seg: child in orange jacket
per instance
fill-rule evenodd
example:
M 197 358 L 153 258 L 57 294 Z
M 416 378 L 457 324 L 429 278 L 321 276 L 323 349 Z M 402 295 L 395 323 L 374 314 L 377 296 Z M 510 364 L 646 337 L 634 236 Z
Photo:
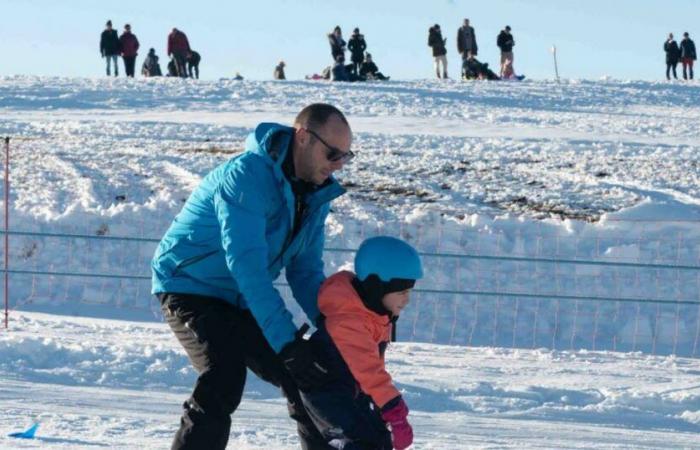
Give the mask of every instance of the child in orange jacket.
M 413 440 L 412 428 L 407 419 L 408 409 L 385 367 L 384 352 L 390 340 L 393 326 L 401 311 L 409 302 L 410 291 L 423 274 L 420 258 L 416 250 L 404 241 L 391 237 L 381 236 L 364 240 L 355 257 L 355 273 L 343 270 L 328 278 L 319 290 L 319 307 L 321 314 L 317 330 L 311 338 L 332 376 L 333 382 L 322 386 L 317 386 L 301 392 L 303 402 L 315 425 L 333 448 L 344 449 L 401 450 L 410 446 Z

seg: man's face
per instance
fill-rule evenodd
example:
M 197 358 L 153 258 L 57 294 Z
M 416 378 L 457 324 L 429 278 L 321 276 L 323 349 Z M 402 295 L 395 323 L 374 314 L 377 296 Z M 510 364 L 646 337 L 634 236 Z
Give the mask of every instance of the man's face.
M 342 169 L 344 163 L 340 161 L 329 161 L 328 156 L 332 151 L 324 143 L 305 128 L 298 128 L 295 134 L 294 160 L 296 176 L 305 181 L 318 185 L 322 184 L 337 170 Z M 351 129 L 336 116 L 332 115 L 324 125 L 318 129 L 309 130 L 315 133 L 330 146 L 334 147 L 345 153 L 350 151 L 352 136 Z
M 382 299 L 382 303 L 385 308 L 390 311 L 393 316 L 399 316 L 401 312 L 409 303 L 410 299 L 410 295 L 411 289 L 407 289 L 403 291 L 389 293 L 385 295 Z
M 469 27 L 470 23 L 469 19 L 464 19 L 464 22 L 463 23 L 465 27 Z

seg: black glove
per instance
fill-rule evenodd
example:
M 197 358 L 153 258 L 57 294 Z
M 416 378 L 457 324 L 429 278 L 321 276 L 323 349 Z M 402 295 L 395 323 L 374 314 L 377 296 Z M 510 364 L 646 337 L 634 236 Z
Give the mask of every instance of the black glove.
M 305 324 L 297 331 L 295 340 L 286 345 L 279 354 L 279 355 L 288 371 L 300 390 L 307 391 L 315 387 L 321 386 L 327 383 L 330 379 L 329 372 L 325 365 L 321 363 L 311 342 L 303 338 L 304 333 L 309 329 L 309 325 Z

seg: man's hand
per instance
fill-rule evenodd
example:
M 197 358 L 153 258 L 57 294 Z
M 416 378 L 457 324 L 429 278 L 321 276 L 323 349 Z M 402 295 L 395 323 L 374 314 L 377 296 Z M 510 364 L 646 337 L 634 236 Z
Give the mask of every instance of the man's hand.
M 325 385 L 330 379 L 328 369 L 320 361 L 311 342 L 303 338 L 304 333 L 309 329 L 309 325 L 305 323 L 296 334 L 295 340 L 286 345 L 279 354 L 279 355 L 288 371 L 300 390 L 307 391 L 315 387 Z
M 413 441 L 413 430 L 407 419 L 409 411 L 407 406 L 400 396 L 392 400 L 386 405 L 382 409 L 381 415 L 382 419 L 390 425 L 394 448 L 398 450 L 403 450 L 409 447 Z

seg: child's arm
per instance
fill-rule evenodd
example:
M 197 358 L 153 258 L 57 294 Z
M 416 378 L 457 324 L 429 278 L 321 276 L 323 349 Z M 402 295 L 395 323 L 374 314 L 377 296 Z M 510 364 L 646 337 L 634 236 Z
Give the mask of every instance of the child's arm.
M 378 345 L 372 337 L 371 333 L 365 324 L 361 315 L 344 314 L 327 318 L 326 327 L 340 353 L 363 392 L 370 396 L 375 403 L 381 408 L 394 398 L 399 397 L 400 393 L 393 384 L 391 377 L 385 368 L 384 361 L 380 353 Z

